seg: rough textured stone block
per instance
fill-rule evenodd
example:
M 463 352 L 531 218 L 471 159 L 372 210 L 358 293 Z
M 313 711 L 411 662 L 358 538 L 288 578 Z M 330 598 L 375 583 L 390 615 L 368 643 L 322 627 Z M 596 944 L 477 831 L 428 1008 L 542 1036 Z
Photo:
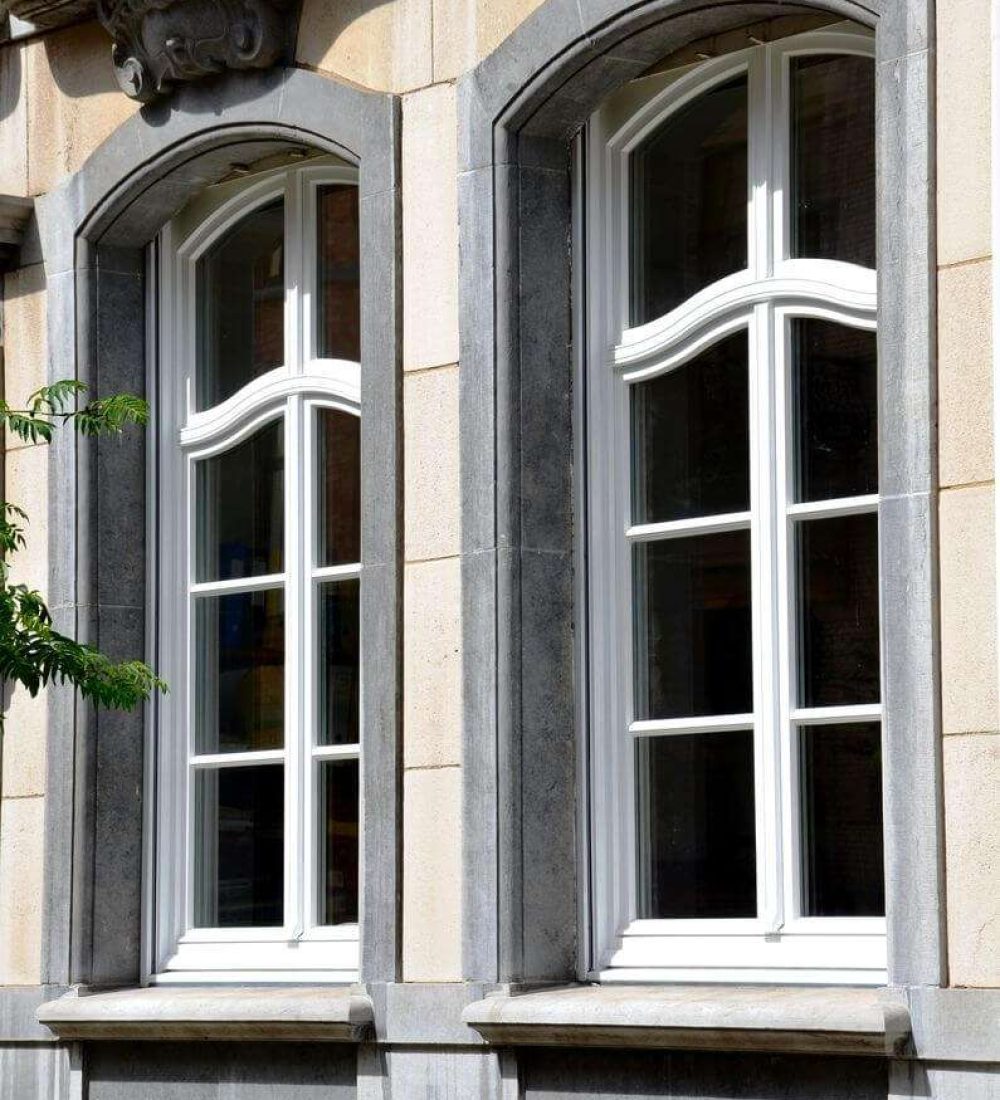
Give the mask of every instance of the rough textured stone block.
M 950 983 L 960 986 L 1000 986 L 1000 819 L 997 815 L 996 793 L 1000 788 L 1000 733 L 945 737 L 944 748 L 949 968 Z
M 459 373 L 456 367 L 407 375 L 404 383 L 405 465 L 405 557 L 407 561 L 425 560 L 457 555 L 460 551 L 461 517 L 459 454 Z
M 461 975 L 461 768 L 450 767 L 405 772 L 404 797 L 403 978 L 408 981 L 456 981 Z
M 38 983 L 40 974 L 40 951 L 43 914 L 42 884 L 45 799 L 38 797 L 5 799 L 0 803 L 0 985 L 29 985 Z

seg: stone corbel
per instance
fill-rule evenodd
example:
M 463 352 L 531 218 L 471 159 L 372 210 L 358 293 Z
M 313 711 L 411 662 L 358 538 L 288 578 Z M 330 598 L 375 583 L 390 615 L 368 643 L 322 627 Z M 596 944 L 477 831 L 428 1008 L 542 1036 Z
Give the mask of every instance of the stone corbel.
M 297 0 L 97 0 L 97 15 L 113 40 L 112 59 L 119 84 L 127 96 L 145 104 L 168 93 L 174 85 L 233 69 L 261 69 L 271 67 L 287 57 L 293 47 L 297 10 Z
M 24 231 L 33 209 L 33 203 L 31 199 L 5 195 L 0 195 L 0 273 L 11 269 L 16 263 Z

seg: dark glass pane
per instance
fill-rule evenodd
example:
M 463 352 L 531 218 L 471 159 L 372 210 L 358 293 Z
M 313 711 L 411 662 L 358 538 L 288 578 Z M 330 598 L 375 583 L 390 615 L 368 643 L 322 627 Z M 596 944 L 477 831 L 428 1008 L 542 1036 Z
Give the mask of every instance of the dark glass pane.
M 263 428 L 243 443 L 217 456 L 196 463 L 197 538 L 196 577 L 198 581 L 212 581 L 282 572 L 283 566 L 284 502 L 284 444 L 283 421 L 277 420 Z
M 876 722 L 849 725 L 805 727 L 800 730 L 802 805 L 803 915 L 807 916 L 882 916 L 885 912 L 883 858 L 881 739 L 880 727 Z
M 196 655 L 195 659 L 196 747 L 197 753 L 238 752 L 281 748 L 284 742 L 284 664 L 285 654 L 283 592 L 274 590 L 196 598 Z
M 358 920 L 359 799 L 359 765 L 357 760 L 336 761 L 318 761 L 319 774 L 320 858 L 319 923 L 326 925 L 354 923 Z
M 747 84 L 743 76 L 705 94 L 673 115 L 631 156 L 632 184 L 632 325 L 639 325 L 665 314 L 695 293 L 722 277 L 746 269 L 748 188 L 747 149 Z
M 317 564 L 321 566 L 360 562 L 360 422 L 357 416 L 336 409 L 320 408 L 317 412 L 318 443 L 317 450 L 318 471 L 317 482 L 317 529 L 318 535 Z
M 317 328 L 317 351 L 321 358 L 345 359 L 355 362 L 360 361 L 360 307 L 358 190 L 356 186 L 339 184 L 320 187 L 317 193 L 318 223 L 317 227 L 318 295 Z
M 749 479 L 747 337 L 745 332 L 721 342 L 688 363 L 654 379 L 632 385 L 633 461 L 633 516 L 636 523 L 659 522 L 749 509 Z
M 318 679 L 319 699 L 317 743 L 322 745 L 358 743 L 359 739 L 359 622 L 359 606 L 360 584 L 358 580 L 346 580 L 323 584 L 319 590 L 318 627 L 319 651 Z
M 794 429 L 796 464 L 796 501 L 803 502 L 874 493 L 878 492 L 877 362 L 875 334 L 819 320 L 799 319 L 792 321 Z
M 817 706 L 877 703 L 880 694 L 878 552 L 877 516 L 871 514 L 830 519 L 812 520 L 798 524 L 800 705 Z
M 757 915 L 753 739 L 752 731 L 642 738 L 637 744 L 638 879 L 638 915 L 640 919 L 751 918 Z
M 753 710 L 750 583 L 750 533 L 742 531 L 640 544 L 634 548 L 636 627 L 636 718 L 661 719 L 690 716 L 747 713 Z
M 199 927 L 281 926 L 283 919 L 284 836 L 284 767 L 279 764 L 196 771 L 195 792 L 197 822 L 195 860 L 195 920 Z
M 876 263 L 874 60 L 860 56 L 829 55 L 794 58 L 791 63 L 792 127 L 792 257 L 840 260 L 874 268 Z
M 208 408 L 225 400 L 255 378 L 284 363 L 284 208 L 281 199 L 246 216 L 199 260 L 197 272 L 199 355 L 197 376 L 198 408 Z

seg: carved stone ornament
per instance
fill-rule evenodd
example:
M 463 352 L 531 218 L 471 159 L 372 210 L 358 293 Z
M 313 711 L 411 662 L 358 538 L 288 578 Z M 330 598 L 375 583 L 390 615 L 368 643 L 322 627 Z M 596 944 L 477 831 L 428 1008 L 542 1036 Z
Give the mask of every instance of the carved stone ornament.
M 294 26 L 294 0 L 97 0 L 98 17 L 113 39 L 112 59 L 119 84 L 126 95 L 145 104 L 167 93 L 175 83 L 194 80 L 229 69 L 267 68 L 278 62 L 286 53 Z

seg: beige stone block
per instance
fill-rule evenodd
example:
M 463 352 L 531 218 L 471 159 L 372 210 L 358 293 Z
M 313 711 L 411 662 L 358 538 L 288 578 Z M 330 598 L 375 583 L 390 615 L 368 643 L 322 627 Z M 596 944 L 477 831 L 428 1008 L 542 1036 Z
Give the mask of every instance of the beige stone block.
M 3 291 L 4 398 L 12 407 L 23 408 L 28 397 L 48 382 L 47 347 L 46 283 L 43 265 L 33 265 L 12 272 L 5 277 Z M 19 438 L 7 433 L 7 448 L 16 448 L 23 445 Z
M 6 500 L 23 508 L 28 514 L 28 522 L 20 521 L 25 535 L 25 545 L 14 554 L 11 560 L 11 575 L 13 580 L 41 591 L 44 597 L 48 578 L 49 561 L 48 544 L 48 449 L 44 446 L 31 446 L 12 451 L 6 455 Z
M 457 367 L 448 367 L 407 375 L 404 380 L 404 452 L 405 456 L 404 517 L 405 557 L 407 561 L 425 560 L 456 555 L 460 552 L 461 512 L 459 417 L 459 372 Z
M 949 982 L 958 986 L 1000 986 L 1000 815 L 997 810 L 1000 787 L 1000 734 L 946 737 L 944 747 Z
M 990 0 L 948 0 L 937 5 L 937 123 L 938 263 L 947 264 L 988 255 L 991 250 L 990 170 L 990 53 L 991 31 Z
M 0 47 L 0 194 L 23 196 L 28 195 L 28 145 L 25 47 L 19 42 Z
M 435 82 L 453 79 L 475 66 L 477 59 L 477 21 L 476 0 L 433 0 L 433 77 Z
M 457 127 L 455 90 L 452 85 L 438 85 L 404 97 L 403 103 L 402 168 L 404 327 L 403 369 L 418 369 L 456 363 L 459 356 L 458 295 Z
M 542 4 L 544 0 L 477 0 L 477 52 L 480 59 L 491 53 L 527 18 Z
M 462 665 L 461 660 L 461 570 L 459 558 L 451 558 L 433 562 L 406 565 L 404 572 L 404 759 L 406 767 L 428 767 L 459 764 L 461 760 Z
M 994 513 L 993 488 L 991 486 L 948 490 L 940 496 L 940 598 L 943 731 L 947 734 L 997 729 L 997 676 L 994 549 Z
M 942 486 L 988 481 L 993 479 L 992 409 L 991 267 L 989 260 L 941 270 L 938 277 L 939 477 Z
M 96 22 L 69 28 L 31 41 L 26 52 L 28 88 L 29 186 L 30 194 L 40 194 L 52 189 L 67 176 L 78 170 L 94 150 L 138 109 L 138 104 L 123 94 L 117 84 L 112 67 L 110 43 L 106 32 Z
M 0 745 L 0 778 L 2 782 L 2 796 L 6 798 L 21 798 L 45 794 L 47 711 L 47 701 L 44 691 L 33 699 L 23 687 L 18 687 L 13 693 L 6 713 L 2 745 Z
M 432 79 L 432 0 L 304 0 L 299 26 L 296 59 L 300 63 L 376 90 L 400 92 L 430 84 Z
M 44 813 L 44 798 L 19 798 L 0 801 L 0 985 L 35 985 L 40 981 L 43 898 Z
M 441 982 L 461 980 L 461 768 L 446 768 L 404 772 L 403 963 L 404 980 Z

